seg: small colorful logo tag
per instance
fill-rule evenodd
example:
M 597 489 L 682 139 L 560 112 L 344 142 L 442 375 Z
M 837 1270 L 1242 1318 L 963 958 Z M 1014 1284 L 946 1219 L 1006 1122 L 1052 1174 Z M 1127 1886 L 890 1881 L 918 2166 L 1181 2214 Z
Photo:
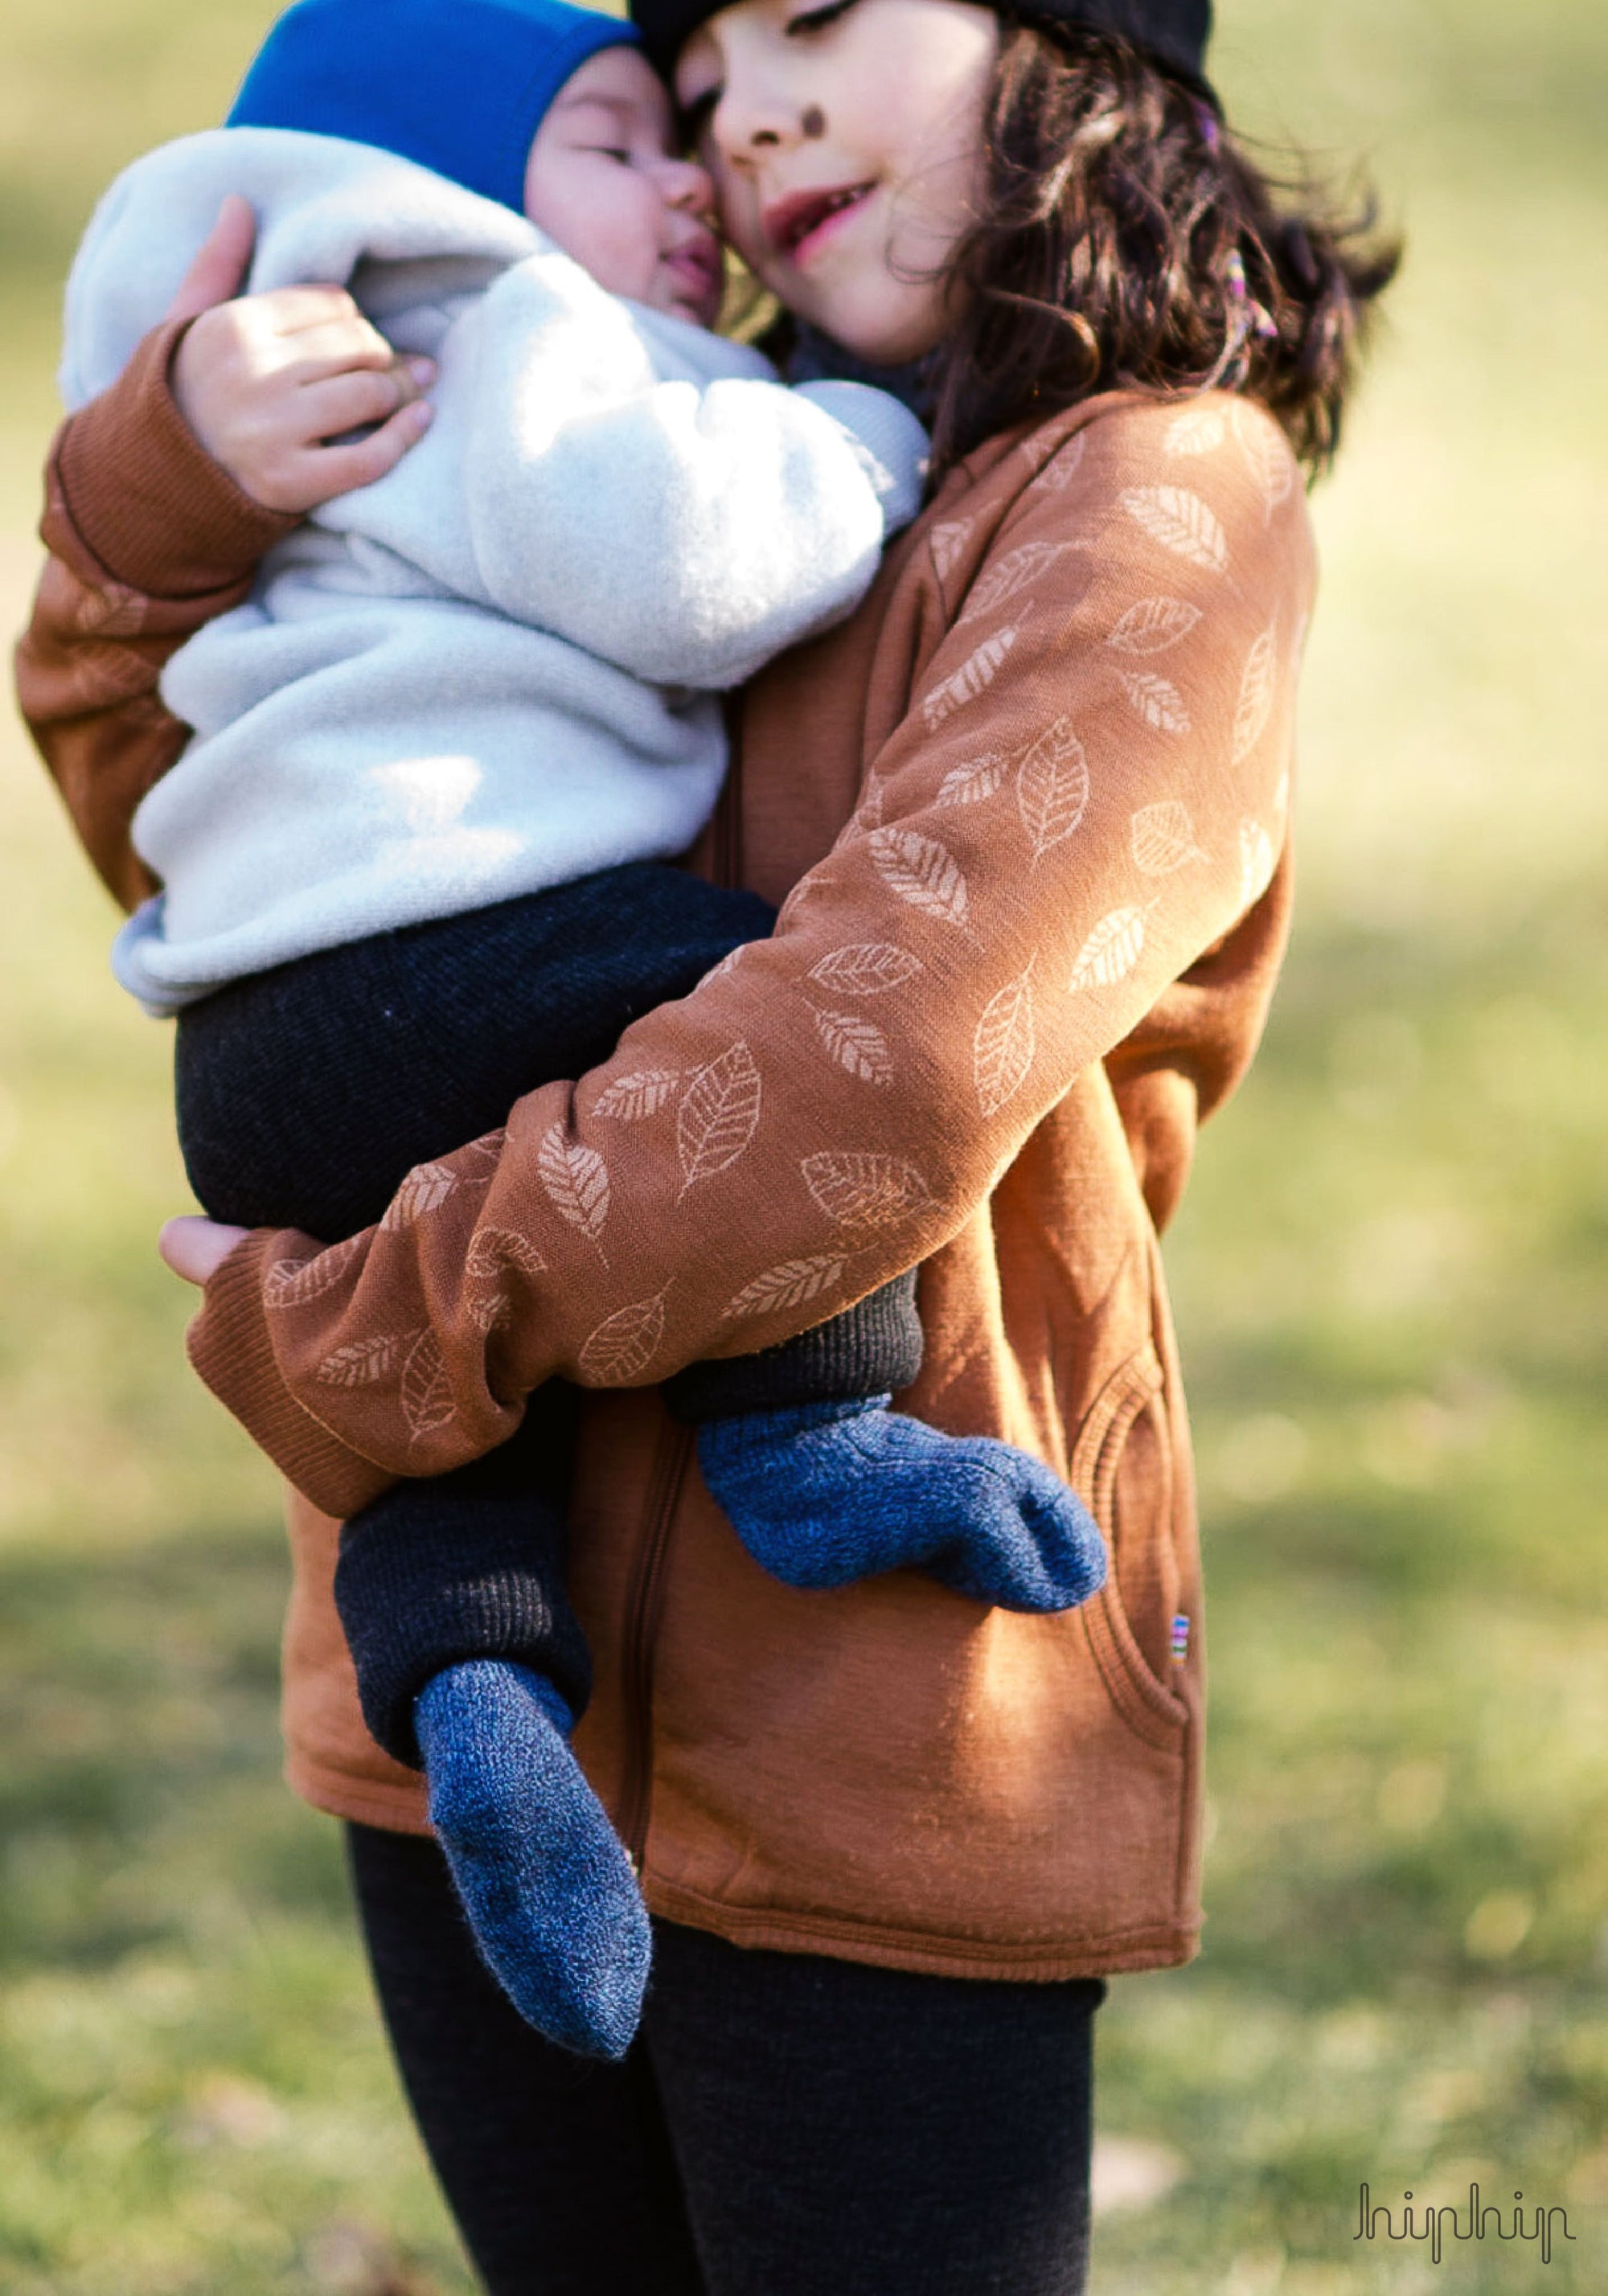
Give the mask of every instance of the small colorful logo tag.
M 1191 1622 L 1186 1615 L 1179 1614 L 1172 1620 L 1170 1654 L 1172 1664 L 1183 1665 L 1187 1658 L 1191 1628 Z

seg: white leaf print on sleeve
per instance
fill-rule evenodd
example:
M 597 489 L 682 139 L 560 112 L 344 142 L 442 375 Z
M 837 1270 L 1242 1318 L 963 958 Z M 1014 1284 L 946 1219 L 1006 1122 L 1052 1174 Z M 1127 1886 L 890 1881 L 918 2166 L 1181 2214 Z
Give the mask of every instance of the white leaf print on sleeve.
M 1199 406 L 1184 411 L 1169 426 L 1165 438 L 1165 452 L 1171 458 L 1187 458 L 1208 455 L 1222 446 L 1227 434 L 1223 414 L 1214 407 Z
M 449 1168 L 435 1161 L 420 1165 L 408 1173 L 388 1206 L 381 1223 L 381 1232 L 395 1233 L 414 1225 L 419 1218 L 442 1204 L 458 1188 L 458 1177 Z
M 566 1143 L 562 1124 L 554 1123 L 544 1136 L 537 1153 L 537 1168 L 543 1187 L 562 1218 L 588 1237 L 607 1262 L 599 1240 L 608 1218 L 611 1193 L 607 1166 L 599 1153 L 579 1144 Z
M 1262 497 L 1266 517 L 1269 521 L 1295 488 L 1296 466 L 1290 447 L 1270 417 L 1236 402 L 1233 412 L 1236 442 Z
M 990 999 L 978 1024 L 973 1045 L 974 1082 L 981 1113 L 990 1119 L 1016 1095 L 1025 1082 L 1036 1054 L 1037 1042 L 1031 979 L 1036 956 L 1020 974 Z
M 477 1232 L 466 1259 L 465 1273 L 472 1282 L 488 1288 L 469 1297 L 465 1310 L 480 1332 L 488 1335 L 507 1319 L 512 1304 L 503 1287 L 503 1277 L 513 1268 L 532 1276 L 546 1271 L 547 1263 L 532 1242 L 518 1232 L 502 1228 L 485 1228 Z
M 425 1328 L 414 1341 L 404 1363 L 400 1391 L 401 1407 L 414 1443 L 452 1421 L 455 1414 L 441 1347 L 434 1332 Z
M 1276 622 L 1262 632 L 1251 647 L 1243 676 L 1234 725 L 1232 757 L 1235 764 L 1242 763 L 1253 751 L 1267 729 L 1274 708 L 1277 682 L 1277 644 Z
M 739 1040 L 720 1056 L 696 1073 L 677 1113 L 677 1143 L 683 1177 L 683 1196 L 696 1184 L 730 1168 L 746 1152 L 759 1121 L 762 1103 L 762 1078 L 745 1041 Z
M 1141 601 L 1127 611 L 1108 636 L 1105 644 L 1114 650 L 1135 657 L 1148 657 L 1172 650 L 1196 627 L 1202 618 L 1202 611 L 1192 604 L 1163 594 Z
M 874 942 L 848 945 L 827 953 L 809 970 L 808 979 L 835 993 L 869 996 L 886 994 L 900 987 L 924 969 L 919 958 L 893 944 Z
M 812 1009 L 816 1028 L 830 1055 L 856 1078 L 880 1087 L 892 1084 L 895 1072 L 891 1053 L 882 1030 L 863 1016 Z
M 960 667 L 923 699 L 923 718 L 930 732 L 989 686 L 1020 636 L 1019 625 L 1008 625 L 984 639 Z
M 1090 777 L 1085 750 L 1069 718 L 1057 718 L 1023 754 L 1017 775 L 1018 812 L 1033 848 L 1035 862 L 1076 832 L 1085 817 L 1090 793 Z
M 869 1234 L 892 1226 L 931 1206 L 931 1192 L 920 1169 L 904 1158 L 875 1152 L 820 1152 L 803 1160 L 800 1168 L 810 1194 L 822 1211 L 837 1225 L 850 1232 Z
M 1268 832 L 1258 821 L 1248 817 L 1241 822 L 1239 835 L 1241 863 L 1241 894 L 1243 906 L 1248 908 L 1266 892 L 1273 876 L 1276 862 L 1275 849 Z
M 1087 432 L 1079 431 L 1052 455 L 1033 482 L 1035 487 L 1049 493 L 1063 493 L 1071 484 L 1085 456 L 1087 442 Z
M 316 1374 L 320 1383 L 348 1389 L 375 1383 L 390 1377 L 394 1371 L 401 1341 L 398 1334 L 380 1334 L 340 1347 L 320 1362 Z
M 1158 877 L 1172 873 L 1192 861 L 1204 861 L 1207 857 L 1196 842 L 1193 818 L 1188 808 L 1179 801 L 1162 801 L 1140 809 L 1132 816 L 1130 825 L 1130 846 L 1135 864 L 1144 874 Z
M 791 1259 L 763 1272 L 734 1297 L 724 1312 L 726 1319 L 747 1318 L 773 1310 L 784 1310 L 808 1303 L 840 1279 L 847 1263 L 842 1254 L 812 1256 Z
M 1122 672 L 1120 680 L 1130 704 L 1141 719 L 1154 729 L 1175 736 L 1189 733 L 1192 722 L 1178 688 L 1165 677 L 1153 672 Z
M 600 1095 L 594 1109 L 596 1115 L 627 1123 L 638 1123 L 660 1112 L 680 1079 L 680 1071 L 649 1070 L 633 1072 L 612 1082 Z
M 993 611 L 1015 597 L 1072 545 L 1065 542 L 1039 542 L 1022 545 L 986 565 L 968 596 L 956 627 Z
M 315 1300 L 339 1284 L 347 1267 L 364 1248 L 365 1239 L 362 1234 L 347 1239 L 308 1260 L 281 1259 L 269 1267 L 264 1284 L 265 1306 L 271 1310 L 286 1310 Z
M 1006 760 L 992 756 L 985 756 L 954 767 L 943 777 L 935 802 L 935 809 L 952 809 L 986 800 L 999 791 L 1006 769 Z
M 930 547 L 933 564 L 940 582 L 946 582 L 963 554 L 972 529 L 973 521 L 969 519 L 938 523 L 931 530 Z
M 1145 945 L 1144 910 L 1130 904 L 1111 912 L 1094 928 L 1078 955 L 1069 986 L 1071 992 L 1114 986 L 1134 972 Z
M 1221 574 L 1228 562 L 1227 537 L 1216 514 L 1200 496 L 1187 489 L 1165 485 L 1126 489 L 1120 498 L 1129 517 L 1161 546 L 1204 570 Z
M 599 1384 L 623 1384 L 638 1376 L 649 1365 L 661 1341 L 665 1326 L 665 1291 L 651 1298 L 632 1303 L 611 1313 L 593 1332 L 580 1351 L 579 1366 L 584 1374 Z
M 874 832 L 870 840 L 872 859 L 880 875 L 896 897 L 927 915 L 951 924 L 963 925 L 968 916 L 969 895 L 965 874 L 944 844 L 907 829 L 890 827 Z

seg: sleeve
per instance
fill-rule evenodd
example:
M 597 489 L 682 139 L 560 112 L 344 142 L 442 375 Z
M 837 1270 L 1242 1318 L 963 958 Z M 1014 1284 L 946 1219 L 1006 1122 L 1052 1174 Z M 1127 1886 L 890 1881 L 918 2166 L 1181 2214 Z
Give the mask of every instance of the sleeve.
M 496 283 L 479 310 L 472 435 L 464 456 L 465 498 L 474 562 L 490 603 L 654 684 L 719 691 L 742 683 L 768 659 L 852 611 L 874 578 L 887 533 L 915 514 L 928 444 L 918 420 L 888 395 L 859 386 L 822 386 L 811 395 L 751 377 L 660 380 L 628 314 L 563 260 L 537 257 Z
M 588 1385 L 649 1384 L 700 1358 L 756 1349 L 805 1330 L 931 1254 L 960 1229 L 1078 1075 L 1124 1041 L 1166 989 L 1264 897 L 1282 840 L 1295 668 L 1310 589 L 1308 525 L 1291 463 L 1276 511 L 1241 457 L 1181 477 L 1157 455 L 1154 428 L 1170 411 L 1144 409 L 1092 422 L 1017 499 L 917 681 L 907 714 L 874 758 L 857 816 L 784 905 L 774 935 L 718 967 L 689 998 L 644 1016 L 600 1069 L 521 1099 L 505 1128 L 410 1177 L 379 1227 L 326 1250 L 295 1233 L 257 1234 L 223 1264 L 191 1335 L 201 1375 L 309 1497 L 340 1514 L 398 1475 L 441 1472 L 505 1439 L 532 1386 L 558 1373 Z M 966 521 L 931 526 L 926 543 L 941 581 Z
M 122 906 L 132 909 L 155 888 L 129 840 L 138 802 L 183 751 L 189 731 L 160 705 L 156 688 L 165 663 L 195 629 L 245 596 L 259 556 L 298 521 L 258 506 L 207 455 L 181 418 L 168 388 L 171 358 L 184 331 L 182 324 L 154 330 L 115 386 L 66 422 L 55 437 L 47 465 L 41 535 L 49 554 L 29 627 L 16 648 L 15 674 L 20 707 L 96 870 Z

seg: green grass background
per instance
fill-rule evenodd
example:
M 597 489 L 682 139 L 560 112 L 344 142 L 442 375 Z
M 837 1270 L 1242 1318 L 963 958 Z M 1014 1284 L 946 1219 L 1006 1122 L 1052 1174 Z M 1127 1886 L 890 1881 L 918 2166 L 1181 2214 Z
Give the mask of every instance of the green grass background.
M 1236 1106 L 1211 1129 L 1171 1255 L 1199 1425 L 1215 1685 L 1207 1948 L 1192 1971 L 1120 1985 L 1103 2021 L 1097 2296 L 1364 2296 L 1607 2287 L 1608 1635 L 1602 1611 L 1608 1280 L 1604 541 L 1608 497 L 1608 17 L 1598 0 L 1222 0 L 1219 72 L 1244 120 L 1370 162 L 1412 251 L 1339 477 L 1317 497 L 1327 574 L 1306 685 L 1302 922 L 1264 1058 Z M 185 1196 L 168 1130 L 165 1039 L 112 990 L 104 961 L 112 911 L 80 863 L 19 729 L 0 725 L 0 2281 L 6 2296 L 262 2296 L 293 2290 L 446 2296 L 471 2286 L 403 2114 L 365 1991 L 332 1830 L 276 1783 L 275 1650 L 284 1574 L 271 1479 L 182 1367 L 185 1299 L 153 1259 L 154 1227 Z M 251 0 L 10 0 L 0 31 L 0 589 L 12 626 L 24 615 L 61 273 L 97 186 L 137 149 L 214 118 L 268 10 Z M 1534 2246 L 1391 2247 L 1352 2241 L 1362 2178 L 1382 2201 L 1448 2197 L 1467 2184 L 1567 2208 L 1575 2241 L 1546 2267 Z

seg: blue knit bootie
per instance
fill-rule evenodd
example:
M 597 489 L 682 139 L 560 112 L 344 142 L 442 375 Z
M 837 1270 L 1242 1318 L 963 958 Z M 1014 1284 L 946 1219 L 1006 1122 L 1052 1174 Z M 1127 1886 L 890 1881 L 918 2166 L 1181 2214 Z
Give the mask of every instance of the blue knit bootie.
M 958 1591 L 991 1604 L 1024 1611 L 1056 1611 L 1080 1604 L 1104 1583 L 1107 1554 L 1095 1523 L 1076 1495 L 1046 1468 L 1021 1450 L 991 1439 L 951 1437 L 890 1409 L 887 1397 L 816 1404 L 707 1422 L 697 1431 L 697 1456 L 707 1484 L 753 1558 L 775 1577 L 800 1588 L 834 1587 L 890 1569 L 920 1565 Z
M 415 1729 L 430 1788 L 430 1815 L 483 1960 L 526 2021 L 558 2045 L 580 2054 L 618 2061 L 625 2055 L 638 2022 L 650 1962 L 650 1923 L 629 1859 L 568 1743 L 572 1714 L 554 1686 L 529 1669 L 501 1660 L 477 1660 L 450 1667 L 431 1678 L 414 1703 Z

